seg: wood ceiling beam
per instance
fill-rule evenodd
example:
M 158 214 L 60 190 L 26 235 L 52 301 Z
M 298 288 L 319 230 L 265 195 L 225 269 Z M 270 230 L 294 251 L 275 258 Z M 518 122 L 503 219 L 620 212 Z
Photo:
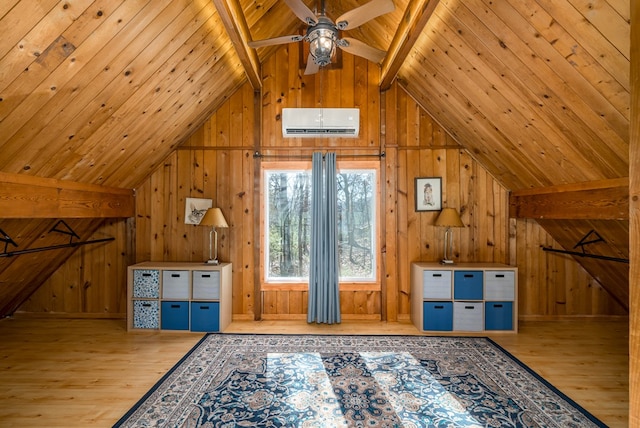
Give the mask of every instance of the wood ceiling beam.
M 5 173 L 0 172 L 0 218 L 126 218 L 135 216 L 135 199 L 133 190 L 81 183 L 31 176 Z
M 509 216 L 513 218 L 559 219 L 610 220 L 629 220 L 629 177 L 622 178 L 552 186 L 542 188 L 518 190 L 511 193 L 509 203 Z
M 631 1 L 631 62 L 630 66 L 631 76 L 631 94 L 630 117 L 630 135 L 629 154 L 630 176 L 630 193 L 631 197 L 630 212 L 629 251 L 631 255 L 629 287 L 630 291 L 629 304 L 630 309 L 629 336 L 629 426 L 640 426 L 640 259 L 638 255 L 640 251 L 640 122 L 638 118 L 640 114 L 640 24 L 640 2 Z
M 258 57 L 254 49 L 250 48 L 247 44 L 251 37 L 244 15 L 238 0 L 212 0 L 216 7 L 228 34 L 244 68 L 247 77 L 255 91 L 259 90 L 262 85 L 260 74 L 260 65 Z
M 381 77 L 380 88 L 383 92 L 389 89 L 402 65 L 416 41 L 425 27 L 440 0 L 419 0 L 409 2 L 408 6 L 392 41 L 386 56 L 381 67 Z

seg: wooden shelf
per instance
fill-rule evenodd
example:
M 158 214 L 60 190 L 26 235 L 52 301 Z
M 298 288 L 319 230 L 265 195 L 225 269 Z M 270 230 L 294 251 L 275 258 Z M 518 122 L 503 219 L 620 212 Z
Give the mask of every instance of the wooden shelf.
M 477 333 L 496 332 L 518 333 L 517 299 L 517 267 L 495 263 L 473 263 L 445 264 L 425 262 L 413 262 L 411 269 L 411 321 L 420 331 Z
M 232 267 L 230 263 L 213 264 L 185 262 L 144 262 L 128 267 L 128 291 L 127 330 L 132 331 L 167 330 L 209 332 L 221 332 L 230 324 L 232 316 Z

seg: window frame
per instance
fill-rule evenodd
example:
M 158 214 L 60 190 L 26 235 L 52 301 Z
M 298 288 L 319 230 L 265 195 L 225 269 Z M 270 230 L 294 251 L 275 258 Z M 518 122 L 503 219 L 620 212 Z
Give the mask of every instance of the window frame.
M 266 256 L 267 250 L 266 215 L 265 206 L 267 194 L 266 186 L 268 182 L 266 178 L 266 172 L 276 170 L 306 170 L 311 171 L 312 165 L 311 160 L 296 160 L 292 161 L 285 160 L 281 161 L 262 161 L 260 168 L 260 187 L 261 191 L 260 204 L 260 282 L 261 290 L 308 291 L 308 282 L 295 280 L 281 281 L 266 280 Z M 375 171 L 374 193 L 377 197 L 374 206 L 375 212 L 373 217 L 375 221 L 373 236 L 373 249 L 375 267 L 373 280 L 339 281 L 340 291 L 381 291 L 380 273 L 381 257 L 381 215 L 380 162 L 368 160 L 338 160 L 336 165 L 338 174 L 342 170 L 371 170 Z

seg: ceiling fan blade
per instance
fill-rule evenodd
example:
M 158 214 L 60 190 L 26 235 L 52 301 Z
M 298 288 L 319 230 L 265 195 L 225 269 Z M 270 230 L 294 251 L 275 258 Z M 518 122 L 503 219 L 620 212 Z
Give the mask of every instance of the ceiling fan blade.
M 274 38 L 266 39 L 255 41 L 251 41 L 247 43 L 249 47 L 254 48 L 276 45 L 285 44 L 293 42 L 297 42 L 303 40 L 304 37 L 300 35 L 290 35 L 286 36 L 282 36 Z
M 345 51 L 354 55 L 360 56 L 365 58 L 377 64 L 381 63 L 385 56 L 386 52 L 370 46 L 356 39 L 350 38 L 344 38 L 339 41 L 338 46 Z
M 315 62 L 312 55 L 310 54 L 309 53 L 307 60 L 307 65 L 305 70 L 304 75 L 308 75 L 317 73 L 319 71 L 319 67 Z
M 310 25 L 315 25 L 318 21 L 316 16 L 314 12 L 306 6 L 306 4 L 301 0 L 285 0 L 285 2 L 298 18 L 304 22 Z
M 355 28 L 365 23 L 370 20 L 387 13 L 392 12 L 395 8 L 394 4 L 392 0 L 373 0 L 365 4 L 343 14 L 336 21 L 336 26 L 341 30 L 346 30 Z

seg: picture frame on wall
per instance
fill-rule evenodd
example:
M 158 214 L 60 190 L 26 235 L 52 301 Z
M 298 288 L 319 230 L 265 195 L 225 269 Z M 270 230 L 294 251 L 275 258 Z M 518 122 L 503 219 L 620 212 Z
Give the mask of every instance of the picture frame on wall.
M 191 198 L 187 197 L 185 203 L 185 224 L 189 224 L 198 225 L 202 219 L 204 215 L 208 209 L 212 208 L 212 199 L 195 198 Z
M 442 181 L 441 177 L 417 177 L 415 180 L 415 212 L 434 211 L 440 211 L 442 208 Z

